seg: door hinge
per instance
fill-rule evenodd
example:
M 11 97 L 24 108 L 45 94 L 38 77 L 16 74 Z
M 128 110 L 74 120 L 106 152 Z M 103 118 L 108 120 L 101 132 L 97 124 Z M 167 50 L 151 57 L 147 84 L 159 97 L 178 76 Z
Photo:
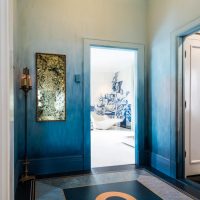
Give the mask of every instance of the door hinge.
M 185 59 L 187 55 L 186 51 L 185 50 Z
M 185 100 L 185 109 L 187 105 L 186 101 Z
M 187 154 L 185 150 L 185 159 Z

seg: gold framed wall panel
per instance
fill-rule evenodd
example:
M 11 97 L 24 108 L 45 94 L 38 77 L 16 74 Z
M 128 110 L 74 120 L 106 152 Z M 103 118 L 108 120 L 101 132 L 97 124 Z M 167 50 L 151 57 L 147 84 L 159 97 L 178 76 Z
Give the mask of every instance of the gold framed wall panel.
M 66 55 L 57 54 L 41 53 L 36 53 L 36 122 L 53 121 L 66 121 Z

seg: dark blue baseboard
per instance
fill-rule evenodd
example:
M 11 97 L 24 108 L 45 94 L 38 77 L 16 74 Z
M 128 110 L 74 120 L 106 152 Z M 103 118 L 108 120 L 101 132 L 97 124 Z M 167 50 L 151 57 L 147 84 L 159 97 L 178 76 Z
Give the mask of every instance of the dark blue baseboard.
M 136 160 L 136 166 L 140 166 L 138 167 L 144 166 L 148 166 L 148 161 L 147 163 L 148 159 L 148 152 L 147 151 L 139 150 L 137 149 L 137 145 L 135 150 Z
M 31 159 L 30 161 L 29 168 L 30 174 L 35 175 L 43 175 L 56 174 L 60 174 L 75 171 L 79 171 L 83 170 L 83 156 L 81 156 L 77 155 L 79 156 L 74 156 L 56 157 L 49 158 Z M 23 161 L 21 160 L 19 161 L 18 170 L 20 175 L 22 174 L 23 168 Z
M 177 175 L 176 168 L 177 170 L 177 165 L 176 161 L 170 160 L 171 163 L 169 164 L 171 165 L 170 168 L 170 173 L 171 171 L 170 177 L 175 178 L 175 179 L 178 178 Z
M 20 162 L 16 162 L 15 164 L 14 175 L 14 186 L 15 192 L 16 192 L 19 180 L 20 174 Z
M 169 176 L 171 176 L 171 170 L 170 163 L 170 159 L 164 157 L 158 154 L 152 153 L 154 152 L 149 152 L 148 154 L 148 158 L 150 166 L 165 174 Z
M 84 163 L 83 170 L 86 171 L 90 171 L 91 169 L 91 155 L 90 154 L 88 155 L 84 155 Z

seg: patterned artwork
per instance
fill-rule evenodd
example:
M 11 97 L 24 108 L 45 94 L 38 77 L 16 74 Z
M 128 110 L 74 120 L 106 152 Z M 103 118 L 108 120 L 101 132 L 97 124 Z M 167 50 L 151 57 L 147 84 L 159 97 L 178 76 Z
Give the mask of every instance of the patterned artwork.
M 66 56 L 64 55 L 46 54 L 41 53 L 37 53 L 36 56 L 36 71 L 37 93 L 37 121 L 61 121 L 65 120 L 66 116 L 66 104 L 65 100 L 66 92 L 66 79 L 65 81 L 66 73 Z
M 94 107 L 94 112 L 99 115 L 106 115 L 112 118 L 124 119 L 123 123 L 122 121 L 123 126 L 127 126 L 128 123 L 130 127 L 131 117 L 131 104 L 128 103 L 127 96 L 128 96 L 130 92 L 128 91 L 124 92 L 123 88 L 122 90 L 123 81 L 120 81 L 118 80 L 119 72 L 116 72 L 114 75 L 112 82 L 112 93 L 106 94 L 102 96 L 99 97 L 99 101 L 98 102 Z
M 112 83 L 112 90 L 117 93 L 123 94 L 123 91 L 121 87 L 122 87 L 123 81 L 118 81 L 118 78 L 119 72 L 116 72 L 113 78 Z

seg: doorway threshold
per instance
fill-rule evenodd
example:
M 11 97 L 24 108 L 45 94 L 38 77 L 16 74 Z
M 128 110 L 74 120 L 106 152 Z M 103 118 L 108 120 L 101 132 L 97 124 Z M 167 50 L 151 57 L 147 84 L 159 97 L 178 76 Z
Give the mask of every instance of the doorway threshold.
M 110 166 L 102 167 L 92 168 L 91 171 L 92 174 L 96 174 L 103 173 L 112 172 L 129 171 L 134 170 L 136 169 L 136 165 L 132 164 L 128 164 L 130 165 L 126 165 Z
M 196 182 L 199 186 L 200 184 L 200 175 L 190 175 L 192 176 L 187 176 L 187 179 L 191 180 L 189 181 Z

